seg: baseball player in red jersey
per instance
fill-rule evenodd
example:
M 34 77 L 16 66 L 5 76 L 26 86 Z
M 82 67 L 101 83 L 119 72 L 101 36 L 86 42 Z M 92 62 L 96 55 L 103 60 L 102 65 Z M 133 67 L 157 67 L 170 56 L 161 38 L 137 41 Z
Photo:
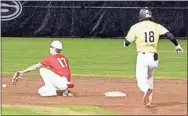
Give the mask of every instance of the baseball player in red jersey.
M 59 53 L 62 51 L 62 43 L 59 41 L 55 40 L 49 45 L 50 53 L 51 55 L 45 58 L 38 63 L 29 67 L 22 71 L 17 71 L 15 75 L 12 79 L 12 83 L 15 85 L 21 78 L 21 76 L 25 73 L 38 69 L 40 69 L 40 74 L 44 82 L 44 86 L 43 86 L 40 88 L 39 88 L 38 92 L 40 96 L 58 96 L 56 95 L 65 96 L 72 96 L 71 92 L 67 89 L 70 88 L 72 88 L 74 85 L 70 83 L 70 77 L 71 77 L 68 59 L 62 54 Z M 44 67 L 50 67 L 51 71 L 46 68 Z

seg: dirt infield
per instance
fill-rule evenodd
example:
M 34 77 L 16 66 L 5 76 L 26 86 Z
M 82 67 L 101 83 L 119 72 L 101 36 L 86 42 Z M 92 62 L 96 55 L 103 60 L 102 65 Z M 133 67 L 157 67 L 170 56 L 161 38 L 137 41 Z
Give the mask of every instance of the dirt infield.
M 2 104 L 12 104 L 43 105 L 54 104 L 69 105 L 92 106 L 98 106 L 107 110 L 122 114 L 129 115 L 141 115 L 145 114 L 152 115 L 187 115 L 187 80 L 155 80 L 154 90 L 153 97 L 153 103 L 151 108 L 147 108 L 142 105 L 141 100 L 143 95 L 138 89 L 136 85 L 136 79 L 119 79 L 95 78 L 77 77 L 73 77 L 73 82 L 76 86 L 71 91 L 76 95 L 73 97 L 40 97 L 37 93 L 38 88 L 39 88 L 44 84 L 40 78 L 31 77 L 25 78 L 16 86 L 11 85 L 11 78 L 4 78 L 7 76 L 3 76 L 2 83 L 7 83 L 7 88 L 2 88 Z M 127 97 L 119 98 L 108 98 L 103 95 L 103 92 L 111 91 L 114 90 L 125 92 L 127 95 Z

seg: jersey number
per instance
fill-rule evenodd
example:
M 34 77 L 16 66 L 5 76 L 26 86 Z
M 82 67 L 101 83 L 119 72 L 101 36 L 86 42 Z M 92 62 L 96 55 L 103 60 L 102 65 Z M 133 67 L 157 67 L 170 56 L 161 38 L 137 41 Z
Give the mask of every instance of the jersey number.
M 149 39 L 149 43 L 150 42 L 154 42 L 154 32 L 152 31 L 148 31 L 150 32 L 145 32 L 145 43 L 147 43 Z
M 67 67 L 67 64 L 65 58 L 57 58 L 57 59 L 60 64 L 62 68 Z

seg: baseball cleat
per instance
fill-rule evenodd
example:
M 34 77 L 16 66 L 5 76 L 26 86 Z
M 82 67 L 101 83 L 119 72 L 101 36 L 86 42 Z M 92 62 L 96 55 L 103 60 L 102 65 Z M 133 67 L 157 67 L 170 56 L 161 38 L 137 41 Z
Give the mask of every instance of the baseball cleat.
M 148 107 L 151 106 L 151 101 L 150 103 L 149 97 L 152 92 L 152 89 L 148 89 L 146 93 L 147 94 L 144 94 L 142 101 L 143 104 Z
M 151 106 L 151 102 L 150 101 L 144 106 L 149 107 Z
M 63 96 L 68 96 L 72 97 L 73 95 L 70 90 L 67 90 L 63 92 L 62 95 Z
M 56 92 L 58 97 L 59 96 L 71 96 L 72 98 L 73 95 L 70 90 L 58 90 Z
M 152 97 L 150 93 L 149 99 L 149 103 L 145 105 L 147 106 L 145 107 L 150 107 L 152 102 Z

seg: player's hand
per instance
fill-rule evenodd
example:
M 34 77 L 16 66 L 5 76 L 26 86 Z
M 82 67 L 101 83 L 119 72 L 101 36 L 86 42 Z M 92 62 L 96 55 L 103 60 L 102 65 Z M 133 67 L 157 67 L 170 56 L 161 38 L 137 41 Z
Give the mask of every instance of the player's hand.
M 179 43 L 176 47 L 176 50 L 179 54 L 179 52 L 183 52 L 183 50 L 181 46 L 180 45 Z
M 12 84 L 15 85 L 16 85 L 19 80 L 21 80 L 21 78 L 23 75 L 23 71 L 19 71 L 15 72 L 13 77 L 12 80 Z

